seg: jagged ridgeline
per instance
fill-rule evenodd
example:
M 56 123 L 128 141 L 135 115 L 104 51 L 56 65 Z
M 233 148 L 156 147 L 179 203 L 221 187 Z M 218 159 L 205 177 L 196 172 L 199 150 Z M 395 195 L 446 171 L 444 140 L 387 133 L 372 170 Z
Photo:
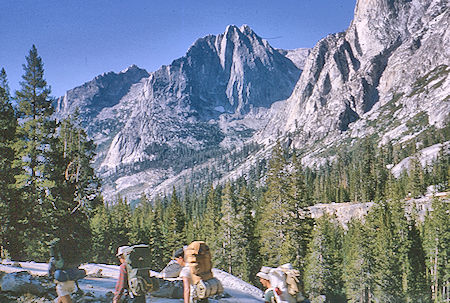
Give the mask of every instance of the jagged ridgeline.
M 261 128 L 265 121 L 268 110 L 273 103 L 289 97 L 298 79 L 308 50 L 285 51 L 274 49 L 247 26 L 228 26 L 224 33 L 216 36 L 210 35 L 198 40 L 190 47 L 185 56 L 149 74 L 135 65 L 117 74 L 113 73 L 104 74 L 81 86 L 68 91 L 57 103 L 57 117 L 61 117 L 78 110 L 82 124 L 98 145 L 95 165 L 104 182 L 103 193 L 109 198 L 119 193 L 132 199 L 138 198 L 142 192 L 151 193 L 158 188 L 160 192 L 168 191 L 174 183 L 167 179 L 173 179 L 177 187 L 185 181 L 204 179 L 210 175 L 217 180 L 259 148 L 257 144 L 248 142 L 252 135 Z

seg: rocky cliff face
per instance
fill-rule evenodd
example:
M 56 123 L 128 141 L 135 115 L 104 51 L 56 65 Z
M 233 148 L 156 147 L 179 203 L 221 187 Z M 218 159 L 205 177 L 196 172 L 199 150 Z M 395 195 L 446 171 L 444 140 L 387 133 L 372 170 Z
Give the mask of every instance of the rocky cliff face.
M 70 91 L 58 101 L 57 113 L 58 117 L 66 116 L 78 108 L 84 124 L 99 146 L 96 165 L 106 184 L 106 192 L 115 193 L 119 188 L 137 187 L 136 196 L 146 189 L 155 186 L 181 170 L 202 162 L 226 148 L 231 149 L 241 145 L 264 123 L 266 113 L 273 103 L 289 97 L 299 77 L 307 50 L 285 51 L 275 49 L 245 25 L 241 27 L 229 26 L 224 33 L 216 36 L 210 35 L 196 41 L 189 49 L 184 57 L 180 58 L 150 74 L 134 66 L 119 74 L 109 73 Z M 190 158 L 187 164 L 181 159 Z M 146 180 L 142 180 L 142 174 L 146 175 Z
M 119 73 L 108 72 L 98 76 L 94 79 L 80 86 L 66 92 L 65 96 L 57 99 L 56 106 L 56 117 L 59 119 L 65 117 L 78 111 L 83 126 L 87 127 L 88 133 L 91 135 L 95 134 L 96 130 L 91 128 L 92 122 L 103 109 L 112 107 L 117 104 L 129 91 L 132 85 L 138 83 L 141 79 L 149 76 L 148 72 L 143 69 L 138 68 L 135 64 Z
M 365 220 L 365 217 L 372 207 L 377 204 L 373 202 L 368 202 L 364 203 L 341 203 L 319 204 L 309 207 L 306 213 L 313 218 L 318 218 L 326 214 L 335 218 L 346 230 L 351 219 Z M 403 201 L 405 209 L 405 213 L 408 217 L 415 216 L 417 220 L 423 222 L 426 216 L 432 210 L 432 201 L 437 198 L 443 201 L 450 202 L 449 192 L 432 192 L 423 197 L 415 199 L 413 198 L 409 198 Z
M 378 132 L 385 136 L 384 141 L 401 139 L 407 134 L 400 128 L 408 121 L 421 113 L 427 116 L 429 123 L 441 126 L 448 118 L 449 108 L 449 47 L 449 1 L 426 0 L 359 0 L 356 5 L 354 20 L 345 32 L 331 35 L 318 42 L 309 56 L 300 79 L 282 111 L 275 113 L 273 119 L 261 134 L 257 137 L 259 142 L 265 142 L 276 137 L 276 133 L 290 134 L 296 147 L 313 144 L 322 138 L 329 143 L 341 139 L 346 136 L 359 137 Z M 369 124 L 377 124 L 376 128 Z

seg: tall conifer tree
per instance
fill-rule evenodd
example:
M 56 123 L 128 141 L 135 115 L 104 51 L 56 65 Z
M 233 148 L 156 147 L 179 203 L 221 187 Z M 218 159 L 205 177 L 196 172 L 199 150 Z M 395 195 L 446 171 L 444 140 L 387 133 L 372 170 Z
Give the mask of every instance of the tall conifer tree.
M 327 302 L 346 302 L 343 292 L 342 267 L 342 231 L 338 223 L 331 219 L 328 215 L 320 217 L 316 222 L 312 235 L 312 239 L 309 246 L 309 252 L 307 258 L 305 274 L 305 288 L 310 297 L 317 297 L 324 294 Z
M 105 205 L 99 205 L 95 211 L 93 216 L 90 221 L 90 225 L 92 236 L 91 257 L 93 262 L 100 263 L 110 263 L 116 261 L 115 256 L 115 252 L 118 247 L 114 247 L 113 239 L 114 235 L 112 229 L 112 220 L 109 211 Z
M 434 198 L 432 204 L 433 211 L 428 214 L 424 223 L 424 245 L 426 256 L 426 263 L 428 271 L 430 275 L 432 295 L 433 302 L 445 302 L 450 297 L 450 215 L 450 204 L 446 201 L 441 200 L 438 198 Z
M 286 222 L 285 226 L 287 238 L 282 245 L 282 258 L 281 263 L 285 263 L 289 262 L 303 274 L 305 263 L 305 259 L 307 252 L 307 247 L 311 237 L 313 221 L 307 214 L 306 208 L 312 204 L 311 199 L 308 194 L 304 178 L 304 173 L 302 168 L 300 159 L 294 154 L 292 161 L 291 170 L 288 179 L 289 185 L 285 208 L 286 214 Z
M 45 166 L 49 164 L 48 157 L 51 142 L 54 136 L 55 122 L 51 117 L 53 112 L 52 101 L 50 97 L 50 90 L 44 78 L 44 70 L 42 60 L 38 55 L 36 47 L 33 45 L 26 59 L 27 63 L 23 65 L 24 71 L 23 79 L 20 83 L 21 89 L 15 93 L 18 104 L 18 112 L 20 120 L 18 131 L 19 139 L 15 145 L 18 156 L 17 167 L 22 168 L 22 173 L 16 176 L 17 186 L 23 194 L 23 208 L 26 212 L 21 219 L 26 227 L 25 236 L 29 239 L 28 243 L 33 246 L 22 250 L 31 252 L 35 251 L 46 231 L 46 227 L 50 225 L 46 213 L 51 206 L 48 197 L 48 191 L 53 185 L 45 171 Z
M 241 188 L 237 197 L 237 202 L 238 214 L 236 218 L 240 223 L 241 228 L 238 232 L 238 236 L 240 240 L 238 243 L 242 246 L 239 250 L 239 254 L 242 259 L 238 272 L 240 277 L 247 282 L 256 283 L 257 280 L 256 275 L 261 266 L 261 259 L 259 241 L 256 229 L 256 221 L 254 204 L 252 200 L 249 191 L 245 185 L 240 187 Z
M 281 254 L 283 241 L 286 241 L 286 221 L 288 216 L 286 213 L 286 205 L 288 197 L 289 187 L 288 169 L 286 156 L 279 142 L 274 149 L 272 155 L 269 165 L 266 182 L 267 186 L 267 190 L 263 197 L 262 214 L 258 227 L 261 238 L 261 253 L 264 257 L 263 263 L 269 266 L 279 266 L 282 256 Z
M 206 209 L 201 220 L 197 219 L 194 224 L 200 231 L 198 240 L 204 240 L 209 246 L 212 251 L 212 256 L 214 261 L 220 258 L 219 253 L 221 246 L 221 242 L 218 233 L 220 227 L 221 211 L 220 212 L 221 202 L 220 191 L 218 187 L 216 189 L 212 186 L 210 186 L 207 194 L 207 198 Z
M 15 181 L 14 175 L 18 172 L 13 167 L 15 155 L 13 144 L 16 134 L 17 122 L 17 118 L 11 103 L 11 99 L 5 70 L 2 68 L 0 72 L 0 166 L 0 221 L 2 222 L 0 228 L 0 250 L 3 252 L 1 258 L 6 258 L 6 251 L 14 257 L 18 256 L 20 251 L 23 246 L 23 237 L 19 232 L 21 229 L 19 219 L 22 215 L 23 211 L 17 191 L 14 187 Z
M 151 217 L 147 220 L 150 220 L 149 233 L 148 232 L 151 260 L 152 258 L 154 267 L 157 271 L 161 270 L 168 261 L 171 256 L 172 252 L 167 250 L 167 244 L 163 234 L 162 223 L 160 216 L 160 208 L 156 202 L 156 205 L 151 208 Z
M 404 295 L 402 285 L 403 274 L 402 269 L 402 262 L 399 247 L 400 243 L 396 231 L 395 223 L 392 219 L 392 211 L 387 203 L 382 203 L 371 209 L 368 219 L 368 223 L 374 235 L 374 240 L 371 248 L 373 253 L 374 266 L 374 280 L 375 284 L 374 293 L 375 297 L 382 302 L 404 302 Z
M 185 215 L 181 207 L 175 188 L 173 188 L 171 199 L 170 203 L 166 211 L 166 232 L 167 250 L 169 254 L 170 254 L 177 249 L 187 244 L 186 241 L 186 222 Z
M 219 266 L 231 274 L 237 274 L 242 261 L 241 255 L 239 250 L 242 246 L 242 238 L 238 237 L 240 236 L 239 232 L 242 228 L 242 222 L 239 222 L 238 215 L 236 208 L 236 198 L 230 183 L 227 183 L 224 189 L 222 199 L 220 224 L 219 233 L 219 240 L 221 244 L 221 248 L 218 254 L 215 254 L 218 262 L 218 266 Z
M 52 194 L 47 197 L 53 205 L 46 212 L 51 229 L 49 233 L 53 236 L 64 237 L 70 236 L 76 239 L 77 247 L 80 253 L 86 250 L 81 248 L 90 246 L 91 233 L 89 223 L 89 219 L 93 214 L 93 210 L 102 203 L 100 195 L 100 183 L 95 174 L 90 162 L 93 160 L 95 147 L 92 141 L 87 139 L 87 135 L 80 127 L 76 125 L 76 114 L 74 118 L 70 117 L 62 121 L 59 125 L 58 132 L 58 136 L 51 141 L 50 148 L 48 152 L 48 162 L 44 170 L 52 183 L 49 192 Z
M 372 292 L 374 287 L 373 282 L 373 274 L 372 269 L 373 265 L 373 258 L 371 255 L 371 247 L 370 247 L 373 237 L 361 221 L 355 219 L 350 222 L 348 231 L 345 236 L 343 250 L 344 254 L 343 265 L 343 275 L 347 299 L 353 303 L 370 303 L 373 296 Z

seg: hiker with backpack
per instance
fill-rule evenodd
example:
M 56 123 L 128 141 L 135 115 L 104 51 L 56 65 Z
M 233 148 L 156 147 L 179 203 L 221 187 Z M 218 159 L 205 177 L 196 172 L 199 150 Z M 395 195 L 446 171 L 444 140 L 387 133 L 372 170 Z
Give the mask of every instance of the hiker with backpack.
M 202 300 L 196 301 L 192 298 L 192 293 L 191 288 L 192 282 L 190 268 L 186 261 L 185 262 L 184 249 L 182 248 L 177 249 L 174 254 L 174 259 L 182 268 L 179 274 L 179 277 L 182 278 L 183 284 L 183 295 L 184 303 L 193 303 L 191 302 L 200 303 L 207 303 L 209 302 L 207 298 Z
M 265 296 L 265 302 L 274 303 L 272 302 L 281 303 L 310 303 L 309 300 L 304 297 L 301 290 L 302 289 L 300 281 L 300 272 L 292 267 L 291 263 L 287 263 L 276 268 L 267 267 L 263 266 L 257 275 L 260 279 L 261 284 L 266 288 Z
M 118 303 L 126 289 L 131 302 L 140 303 L 144 303 L 146 294 L 159 288 L 159 283 L 157 278 L 151 276 L 151 268 L 152 263 L 150 249 L 149 245 L 143 244 L 137 244 L 139 245 L 127 246 L 120 246 L 116 255 L 118 257 L 121 264 L 119 268 L 119 278 L 116 285 L 113 301 L 113 303 Z
M 128 279 L 127 264 L 125 254 L 126 250 L 130 248 L 129 246 L 122 246 L 118 248 L 116 256 L 118 257 L 121 264 L 119 267 L 119 277 L 115 287 L 115 290 L 113 299 L 113 303 L 119 303 L 121 298 L 125 293 L 125 296 L 130 296 L 131 302 L 138 303 L 145 303 L 145 295 L 137 296 L 130 292 L 128 288 Z
M 69 236 L 63 239 L 57 238 L 50 242 L 50 258 L 48 272 L 48 276 L 54 279 L 56 285 L 57 299 L 57 303 L 71 303 L 72 301 L 70 296 L 75 290 L 76 286 L 81 293 L 82 292 L 78 285 L 77 280 L 86 277 L 86 272 L 82 269 L 78 269 L 80 263 L 80 253 L 77 249 L 76 241 L 71 237 Z
M 207 303 L 209 302 L 208 298 L 212 296 L 223 292 L 223 287 L 220 281 L 213 277 L 212 270 L 211 254 L 208 246 L 202 241 L 194 241 L 185 249 L 181 248 L 176 251 L 174 255 L 175 260 L 182 268 L 179 276 L 183 281 L 183 293 L 184 303 Z
M 267 303 L 275 303 L 277 302 L 275 296 L 274 289 L 271 284 L 270 279 L 269 273 L 271 268 L 263 266 L 260 271 L 255 275 L 259 278 L 260 282 L 265 289 L 266 289 L 264 293 L 264 302 Z

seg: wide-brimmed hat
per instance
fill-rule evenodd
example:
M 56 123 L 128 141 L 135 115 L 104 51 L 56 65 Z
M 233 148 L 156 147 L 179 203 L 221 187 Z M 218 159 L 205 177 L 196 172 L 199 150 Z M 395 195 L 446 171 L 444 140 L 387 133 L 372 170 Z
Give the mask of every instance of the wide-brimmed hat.
M 129 248 L 129 246 L 120 246 L 117 251 L 117 252 L 116 256 L 118 257 L 123 254 L 125 250 Z
M 264 266 L 259 270 L 261 271 L 257 273 L 256 276 L 266 280 L 270 280 L 269 275 L 269 273 L 271 269 L 272 268 Z

